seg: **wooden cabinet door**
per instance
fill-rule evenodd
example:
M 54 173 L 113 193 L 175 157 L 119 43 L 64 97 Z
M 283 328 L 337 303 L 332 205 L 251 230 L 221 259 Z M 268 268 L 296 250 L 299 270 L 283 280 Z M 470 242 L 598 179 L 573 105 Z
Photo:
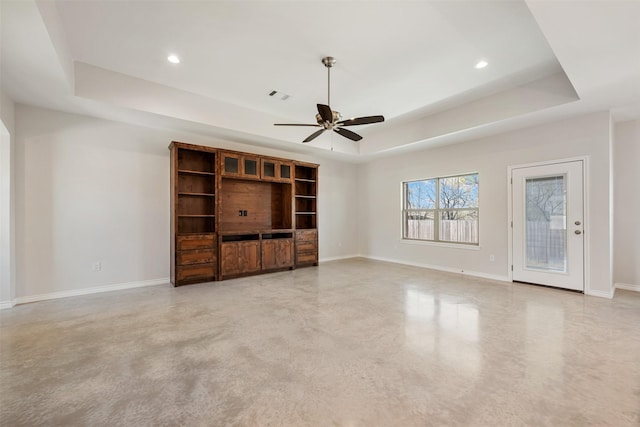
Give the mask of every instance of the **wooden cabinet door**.
M 276 258 L 277 264 L 279 268 L 289 267 L 293 266 L 294 262 L 294 249 L 293 251 L 294 244 L 293 239 L 283 239 L 281 240 L 277 240 L 277 247 Z
M 261 165 L 260 158 L 257 156 L 247 155 L 239 153 L 229 152 L 224 152 L 220 154 L 221 162 L 221 176 L 243 178 L 260 179 L 261 173 Z
M 240 274 L 240 263 L 239 248 L 238 243 L 234 242 L 230 242 L 226 243 L 221 243 L 221 276 L 228 276 Z
M 284 161 L 267 158 L 261 160 L 261 179 L 266 181 L 287 182 L 292 182 L 293 176 L 293 163 Z
M 237 154 L 233 153 L 222 153 L 221 158 L 221 166 L 220 170 L 222 175 L 225 176 L 239 177 L 242 173 L 242 167 L 241 156 Z
M 260 252 L 260 244 L 257 240 L 255 241 L 225 242 L 221 244 L 221 270 L 222 276 L 230 276 L 246 274 L 260 271 L 261 267 Z
M 259 241 L 250 241 L 248 242 L 238 242 L 239 248 L 240 270 L 241 274 L 256 272 L 261 270 L 260 243 Z
M 247 178 L 251 178 L 260 179 L 260 160 L 258 157 L 250 156 L 241 156 L 242 166 L 242 177 Z
M 293 266 L 294 262 L 293 239 L 274 239 L 270 240 L 262 240 L 262 264 L 263 270 L 285 268 Z
M 286 182 L 293 182 L 293 162 L 279 162 L 277 170 L 277 174 L 279 181 Z
M 279 166 L 277 160 L 267 159 L 261 159 L 261 177 L 263 180 L 274 181 L 278 180 Z
M 278 265 L 276 257 L 277 251 L 277 240 L 262 240 L 262 266 L 264 270 L 266 270 L 278 268 Z

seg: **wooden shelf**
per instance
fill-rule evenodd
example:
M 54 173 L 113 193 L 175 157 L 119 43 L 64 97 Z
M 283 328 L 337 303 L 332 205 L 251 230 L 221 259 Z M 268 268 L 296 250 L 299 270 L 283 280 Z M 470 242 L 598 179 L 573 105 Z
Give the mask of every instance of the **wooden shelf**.
M 213 193 L 206 193 L 186 192 L 179 192 L 178 195 L 183 196 L 192 196 L 211 197 L 215 197 L 215 194 Z
M 178 170 L 179 173 L 190 174 L 200 175 L 211 176 L 215 176 L 215 173 L 213 172 L 209 172 L 193 170 L 179 169 Z
M 177 223 L 177 228 L 178 234 L 188 233 L 201 234 L 209 234 L 215 232 L 215 217 L 211 216 L 190 214 L 181 215 L 175 215 Z
M 303 182 L 307 182 L 314 183 L 317 181 L 313 179 L 305 179 L 299 178 L 295 178 L 295 181 Z
M 185 144 L 178 143 L 177 145 L 173 144 L 171 145 L 179 150 L 175 164 L 175 168 L 179 176 L 181 171 L 184 171 L 192 175 L 207 177 L 214 175 L 216 171 L 216 153 L 212 152 L 204 151 L 198 148 L 187 147 Z

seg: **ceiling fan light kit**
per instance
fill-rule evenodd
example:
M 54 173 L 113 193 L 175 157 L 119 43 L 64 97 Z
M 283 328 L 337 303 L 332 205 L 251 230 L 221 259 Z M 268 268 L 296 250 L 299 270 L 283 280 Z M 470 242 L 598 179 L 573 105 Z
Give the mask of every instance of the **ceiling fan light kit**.
M 354 141 L 362 140 L 362 136 L 342 127 L 383 122 L 385 117 L 381 115 L 360 117 L 342 120 L 342 116 L 339 112 L 331 110 L 330 103 L 330 73 L 331 69 L 336 62 L 335 58 L 329 56 L 322 59 L 323 65 L 327 68 L 328 74 L 327 97 L 327 104 L 317 104 L 318 113 L 316 117 L 317 124 L 273 124 L 276 126 L 309 126 L 321 128 L 306 138 L 303 143 L 310 142 L 319 136 L 327 130 L 332 130 L 342 136 Z

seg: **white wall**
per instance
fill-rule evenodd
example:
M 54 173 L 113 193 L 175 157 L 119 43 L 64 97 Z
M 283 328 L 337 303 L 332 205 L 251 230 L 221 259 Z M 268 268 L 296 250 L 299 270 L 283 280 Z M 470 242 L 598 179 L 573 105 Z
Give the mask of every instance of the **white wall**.
M 167 147 L 171 139 L 320 163 L 319 200 L 320 258 L 325 260 L 359 254 L 413 264 L 427 265 L 489 277 L 506 278 L 508 274 L 507 249 L 507 166 L 569 157 L 589 156 L 589 235 L 591 262 L 588 268 L 592 293 L 605 295 L 611 292 L 609 256 L 609 117 L 607 113 L 599 113 L 459 144 L 386 157 L 356 167 L 352 164 L 206 138 L 199 135 L 131 125 L 26 106 L 17 106 L 15 116 L 16 225 L 17 269 L 16 295 L 19 301 L 35 296 L 127 283 L 167 279 L 169 266 L 169 159 Z M 401 239 L 401 181 L 405 180 L 473 171 L 480 172 L 480 250 L 474 250 L 404 243 Z M 638 121 L 618 125 L 616 132 L 616 194 L 637 191 L 638 173 Z M 616 222 L 634 233 L 616 233 L 615 281 L 625 283 L 638 284 L 638 225 L 628 223 L 639 215 L 634 214 L 621 219 L 616 216 Z M 616 213 L 637 209 L 637 198 L 616 198 Z M 92 272 L 92 262 L 102 261 L 102 272 Z M 495 262 L 488 261 L 491 254 L 495 255 Z
M 348 163 L 316 159 L 316 163 L 320 163 L 318 183 L 318 205 L 319 255 L 320 261 L 357 256 L 358 252 L 358 217 L 356 213 L 358 192 L 357 179 L 357 165 Z
M 488 277 L 508 279 L 508 205 L 507 166 L 589 155 L 589 187 L 587 236 L 591 253 L 591 261 L 587 268 L 590 279 L 590 293 L 605 296 L 611 294 L 609 227 L 609 113 L 596 113 L 559 122 L 452 145 L 378 159 L 360 166 L 359 180 L 361 189 L 358 208 L 360 220 L 359 241 L 360 253 L 366 256 L 412 264 L 429 266 Z M 475 250 L 403 242 L 401 238 L 401 181 L 462 173 L 478 171 L 480 182 L 480 250 Z M 494 262 L 488 261 L 491 254 L 496 256 Z
M 15 188 L 14 183 L 14 138 L 14 120 L 15 110 L 13 101 L 4 93 L 0 91 L 0 308 L 12 307 L 15 296 L 15 237 L 14 226 L 15 222 L 14 207 Z
M 631 286 L 640 290 L 640 150 L 640 120 L 618 123 L 615 127 L 614 152 L 614 177 L 615 183 L 614 198 L 614 283 Z
M 16 108 L 17 261 L 17 301 L 55 293 L 72 292 L 94 287 L 162 280 L 168 281 L 169 271 L 169 142 L 174 140 L 291 158 L 319 163 L 319 201 L 320 259 L 334 258 L 357 253 L 357 219 L 352 215 L 351 208 L 356 197 L 356 166 L 340 162 L 291 154 L 281 151 L 247 146 L 164 129 L 154 129 L 20 105 Z M 92 271 L 92 263 L 102 262 L 102 271 Z

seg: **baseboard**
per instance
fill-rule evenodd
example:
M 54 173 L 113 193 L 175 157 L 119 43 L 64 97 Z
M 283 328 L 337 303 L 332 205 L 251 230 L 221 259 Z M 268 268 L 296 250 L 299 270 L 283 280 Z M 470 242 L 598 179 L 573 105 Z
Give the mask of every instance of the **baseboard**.
M 636 285 L 621 283 L 617 283 L 613 286 L 617 289 L 620 289 L 638 292 L 640 292 L 640 285 Z
M 22 304 L 40 301 L 84 295 L 106 292 L 136 288 L 157 285 L 164 285 L 169 283 L 169 277 L 165 278 L 133 282 L 109 285 L 65 291 L 21 297 L 15 298 L 15 304 Z
M 458 274 L 492 280 L 511 283 L 508 276 L 496 275 L 473 271 L 441 266 L 421 263 L 417 263 L 387 258 L 364 255 L 357 255 L 360 257 L 381 261 L 417 267 Z
M 350 254 L 352 255 L 347 255 L 335 257 L 331 257 L 321 258 L 320 257 L 319 262 L 327 262 L 341 260 L 354 258 L 361 257 L 360 255 Z
M 591 290 L 585 291 L 585 294 L 591 296 L 599 297 L 603 298 L 612 299 L 614 294 L 615 288 L 608 292 L 607 291 Z
M 16 302 L 15 300 L 11 301 L 6 301 L 0 302 L 0 310 L 5 309 L 11 308 L 15 306 Z

